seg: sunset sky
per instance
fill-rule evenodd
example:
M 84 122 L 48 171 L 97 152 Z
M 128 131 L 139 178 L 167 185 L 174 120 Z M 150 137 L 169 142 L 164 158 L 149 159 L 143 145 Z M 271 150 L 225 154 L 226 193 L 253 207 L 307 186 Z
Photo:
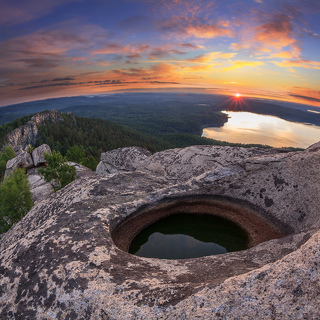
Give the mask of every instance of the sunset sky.
M 209 93 L 236 94 L 279 99 L 320 106 L 320 1 L 306 0 L 97 0 L 0 0 L 0 106 L 21 102 L 55 97 L 106 93 L 119 90 L 162 90 L 171 89 Z

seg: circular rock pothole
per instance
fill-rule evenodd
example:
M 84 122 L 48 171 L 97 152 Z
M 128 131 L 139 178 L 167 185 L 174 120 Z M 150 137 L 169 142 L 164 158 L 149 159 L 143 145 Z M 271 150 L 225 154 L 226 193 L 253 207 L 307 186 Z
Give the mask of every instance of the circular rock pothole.
M 123 251 L 128 252 L 132 241 L 142 230 L 156 222 L 166 217 L 181 213 L 198 215 L 200 214 L 211 215 L 225 219 L 236 225 L 246 233 L 247 237 L 247 248 L 253 247 L 263 242 L 273 239 L 280 238 L 286 234 L 278 224 L 267 217 L 267 214 L 260 212 L 249 205 L 235 200 L 218 197 L 209 197 L 197 197 L 172 199 L 164 201 L 155 205 L 148 206 L 133 213 L 118 225 L 112 232 L 112 238 L 116 246 Z

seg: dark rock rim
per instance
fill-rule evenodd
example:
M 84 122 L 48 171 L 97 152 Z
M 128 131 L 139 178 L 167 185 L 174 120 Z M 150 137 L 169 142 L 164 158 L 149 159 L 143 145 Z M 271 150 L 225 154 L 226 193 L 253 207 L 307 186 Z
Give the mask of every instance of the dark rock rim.
M 241 200 L 227 197 L 202 195 L 189 196 L 165 198 L 155 203 L 149 205 L 145 205 L 132 213 L 120 222 L 112 223 L 111 237 L 116 247 L 125 252 L 128 252 L 130 244 L 134 237 L 144 229 L 159 220 L 176 213 L 209 214 L 226 219 L 240 227 L 248 235 L 248 249 L 267 241 L 281 238 L 291 233 L 289 228 L 273 218 L 261 209 L 254 206 Z

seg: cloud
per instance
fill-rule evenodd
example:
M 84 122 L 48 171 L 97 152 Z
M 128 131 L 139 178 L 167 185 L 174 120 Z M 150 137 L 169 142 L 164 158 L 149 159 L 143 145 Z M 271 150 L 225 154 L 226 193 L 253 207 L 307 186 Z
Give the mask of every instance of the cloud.
M 160 22 L 159 28 L 161 32 L 176 34 L 185 37 L 193 37 L 201 39 L 205 39 L 221 37 L 233 37 L 233 32 L 226 23 L 226 21 L 219 21 L 215 23 L 208 23 L 198 18 L 178 17 L 173 17 L 175 18 L 165 20 Z
M 302 4 L 298 5 L 299 0 L 289 2 L 280 1 L 278 7 L 268 6 L 266 1 L 263 10 L 252 9 L 251 13 L 246 14 L 246 20 L 242 18 L 235 32 L 239 40 L 231 44 L 230 48 L 237 51 L 244 50 L 248 51 L 252 54 L 267 58 L 273 58 L 275 57 L 289 59 L 296 59 L 301 58 L 303 37 L 308 36 L 319 37 L 308 25 L 306 6 Z
M 192 44 L 190 43 L 181 43 L 180 46 L 187 49 L 191 49 L 193 50 L 200 49 L 204 49 L 204 46 Z
M 209 12 L 210 10 L 214 10 L 215 4 L 215 0 L 206 1 L 208 0 L 143 0 L 153 4 L 154 11 L 165 14 L 172 14 L 176 16 L 178 15 L 187 16 L 195 16 L 200 14 Z
M 289 93 L 290 96 L 303 99 L 306 100 L 314 102 L 320 102 L 320 98 L 316 98 L 311 96 L 307 96 L 295 94 L 293 93 Z M 319 92 L 318 95 L 320 94 Z
M 222 69 L 227 70 L 232 70 L 247 67 L 255 67 L 265 65 L 265 63 L 260 61 L 252 61 L 254 62 L 248 61 L 234 61 L 232 66 L 224 68 Z
M 184 51 L 173 49 L 167 49 L 164 47 L 162 48 L 153 48 L 151 52 L 148 54 L 148 58 L 151 59 L 157 59 L 169 56 L 172 54 L 175 54 L 182 55 L 187 53 Z
M 123 45 L 119 43 L 111 42 L 106 44 L 102 47 L 102 48 L 94 50 L 90 53 L 93 55 L 108 54 L 122 54 L 126 55 L 131 54 L 131 55 L 136 54 L 140 54 L 149 51 L 151 49 L 149 45 L 141 45 L 131 44 Z
M 56 78 L 51 81 L 71 81 L 76 79 L 69 77 L 65 77 L 63 78 Z
M 70 27 L 69 23 L 65 23 L 52 30 L 39 30 L 30 34 L 8 39 L 0 43 L 0 72 L 3 77 L 7 77 L 13 80 L 18 80 L 24 77 L 29 78 L 32 74 L 33 78 L 45 73 L 49 76 L 58 76 L 58 69 L 62 67 L 65 69 L 71 68 L 73 64 L 77 64 L 86 62 L 89 63 L 88 59 L 82 56 L 88 56 L 89 49 L 98 42 L 109 35 L 104 29 L 91 25 L 74 26 Z M 74 55 L 75 50 L 81 57 L 75 58 Z
M 185 61 L 193 63 L 209 63 L 213 60 L 220 59 L 229 59 L 234 57 L 238 54 L 236 53 L 230 53 L 214 52 L 210 52 L 212 53 L 203 54 L 196 57 L 185 60 Z
M 157 59 L 161 59 L 165 57 L 171 57 L 173 54 L 178 55 L 183 55 L 187 53 L 181 50 L 175 49 L 168 45 L 165 45 L 161 47 L 152 47 L 148 45 L 138 45 L 132 44 L 123 46 L 123 45 L 116 43 L 110 43 L 101 48 L 92 52 L 93 55 L 108 54 L 113 54 L 126 55 L 126 59 L 133 60 L 141 58 L 143 54 L 147 55 L 148 59 L 153 60 Z
M 202 24 L 204 25 L 191 25 L 187 27 L 184 31 L 184 33 L 188 36 L 190 36 L 200 38 L 206 38 L 227 37 L 232 37 L 233 35 L 232 31 L 223 27 L 216 25 Z
M 43 1 L 35 0 L 27 0 L 29 1 L 21 0 L 12 0 L 8 1 L 2 0 L 0 2 L 1 11 L 0 18 L 0 25 L 7 25 L 11 26 L 30 21 L 40 17 L 45 16 L 52 12 L 59 6 L 65 4 L 69 2 L 77 2 L 80 0 L 47 0 Z
M 291 19 L 293 18 L 285 14 L 274 13 L 270 15 L 266 21 L 260 25 L 259 25 L 254 28 L 256 33 L 253 41 L 260 43 L 260 46 L 275 49 L 281 49 L 285 47 L 291 46 L 297 48 L 298 42 L 293 36 L 293 27 Z
M 299 59 L 295 60 L 285 60 L 280 62 L 278 61 L 272 61 L 274 64 L 280 67 L 290 68 L 295 67 L 299 67 L 309 69 L 320 69 L 320 62 L 303 59 Z
M 180 77 L 178 67 L 167 63 L 158 63 L 149 67 L 140 67 L 124 69 L 115 69 L 110 72 L 110 75 L 115 78 L 125 78 L 129 81 L 153 81 L 172 82 L 176 82 L 180 80 Z

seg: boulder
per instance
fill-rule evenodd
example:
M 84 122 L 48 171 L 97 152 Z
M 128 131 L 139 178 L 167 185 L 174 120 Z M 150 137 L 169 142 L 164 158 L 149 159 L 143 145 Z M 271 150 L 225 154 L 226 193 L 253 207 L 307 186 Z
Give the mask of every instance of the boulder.
M 152 155 L 150 152 L 142 148 L 138 147 L 126 147 L 117 149 L 107 152 L 101 154 L 101 161 L 98 165 L 96 172 L 99 175 L 121 172 L 126 171 L 135 171 L 139 163 L 143 162 L 147 158 Z
M 49 197 L 53 192 L 52 185 L 48 182 L 47 182 L 42 178 L 38 172 L 38 168 L 34 168 L 27 170 L 28 178 L 30 186 L 30 190 L 32 193 L 32 198 L 34 202 L 39 201 L 40 201 Z
M 47 162 L 45 160 L 44 158 L 44 154 L 49 153 L 51 153 L 51 148 L 46 144 L 42 144 L 42 145 L 33 150 L 32 155 L 34 166 L 36 167 Z
M 6 165 L 6 175 L 10 172 L 14 170 L 16 168 L 21 168 L 28 169 L 33 167 L 34 165 L 32 158 L 32 157 L 29 153 L 25 152 L 22 152 L 19 154 L 14 158 L 8 161 Z

